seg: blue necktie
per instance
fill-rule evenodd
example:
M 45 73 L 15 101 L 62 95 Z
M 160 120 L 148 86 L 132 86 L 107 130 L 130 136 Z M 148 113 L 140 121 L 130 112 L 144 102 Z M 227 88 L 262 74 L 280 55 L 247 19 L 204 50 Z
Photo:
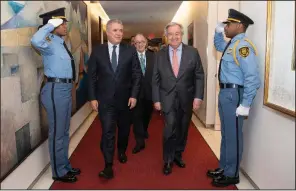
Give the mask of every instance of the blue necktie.
M 116 71 L 117 63 L 117 57 L 115 49 L 116 51 L 116 45 L 113 46 L 112 57 L 112 61 L 111 62 L 114 73 Z

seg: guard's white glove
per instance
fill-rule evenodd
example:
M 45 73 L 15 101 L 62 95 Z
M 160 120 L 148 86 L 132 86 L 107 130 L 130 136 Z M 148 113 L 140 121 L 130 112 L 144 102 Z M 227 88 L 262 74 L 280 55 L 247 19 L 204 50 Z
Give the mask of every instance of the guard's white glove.
M 249 114 L 250 107 L 249 109 L 249 107 L 245 107 L 241 105 L 236 109 L 236 116 L 248 116 Z
M 215 30 L 217 33 L 221 33 L 224 32 L 224 24 L 221 22 L 219 22 L 216 27 Z
M 55 27 L 57 27 L 63 23 L 63 20 L 61 19 L 51 19 L 47 22 L 53 25 Z

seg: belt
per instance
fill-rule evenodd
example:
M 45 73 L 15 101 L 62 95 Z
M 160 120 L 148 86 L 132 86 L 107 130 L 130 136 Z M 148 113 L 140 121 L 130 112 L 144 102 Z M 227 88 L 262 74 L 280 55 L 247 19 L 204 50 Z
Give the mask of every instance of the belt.
M 60 83 L 72 83 L 72 79 L 62 78 L 57 78 L 47 77 L 47 82 Z
M 231 84 L 229 83 L 227 84 L 221 83 L 219 84 L 221 89 L 228 88 L 243 88 L 243 86 L 235 84 Z

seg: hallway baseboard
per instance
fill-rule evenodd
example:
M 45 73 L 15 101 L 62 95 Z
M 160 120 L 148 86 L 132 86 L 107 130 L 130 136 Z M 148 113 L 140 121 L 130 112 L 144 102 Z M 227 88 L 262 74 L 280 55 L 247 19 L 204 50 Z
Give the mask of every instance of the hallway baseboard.
M 47 139 L 27 157 L 27 159 L 23 162 L 10 174 L 1 182 L 1 189 L 27 189 L 32 186 L 32 184 L 40 175 L 48 165 L 49 163 L 48 140 Z M 88 102 L 71 118 L 70 133 L 70 138 L 89 115 L 92 111 Z

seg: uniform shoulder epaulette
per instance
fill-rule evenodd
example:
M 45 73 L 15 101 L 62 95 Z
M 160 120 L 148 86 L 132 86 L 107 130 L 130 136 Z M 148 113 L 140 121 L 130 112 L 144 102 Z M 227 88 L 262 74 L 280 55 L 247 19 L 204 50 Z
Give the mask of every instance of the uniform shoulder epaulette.
M 237 40 L 234 45 L 232 51 L 233 58 L 235 62 L 238 66 L 240 65 L 236 56 L 236 51 L 238 44 L 239 46 L 240 40 Z M 240 48 L 239 51 L 240 56 L 245 57 L 247 57 L 249 54 L 249 47 L 245 46 L 244 46 Z M 254 50 L 256 56 L 257 54 L 257 50 L 253 43 L 248 39 L 246 38 L 245 37 L 244 41 L 248 42 L 252 47 Z

